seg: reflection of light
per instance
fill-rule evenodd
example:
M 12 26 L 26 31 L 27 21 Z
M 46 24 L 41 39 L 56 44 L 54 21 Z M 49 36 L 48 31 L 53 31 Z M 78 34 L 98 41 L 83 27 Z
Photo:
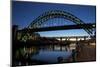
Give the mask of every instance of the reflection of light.
M 60 46 L 55 46 L 54 49 L 56 50 L 60 50 Z
M 97 44 L 93 43 L 91 43 L 89 44 L 95 46 Z
M 66 50 L 66 47 L 64 46 L 63 45 L 62 50 Z
M 76 49 L 76 44 L 75 43 L 71 43 L 70 46 L 71 51 L 72 49 Z

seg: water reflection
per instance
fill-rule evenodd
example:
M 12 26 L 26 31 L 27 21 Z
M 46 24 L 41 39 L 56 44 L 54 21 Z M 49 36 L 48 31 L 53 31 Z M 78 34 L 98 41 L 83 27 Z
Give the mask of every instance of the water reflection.
M 45 45 L 39 46 L 41 45 L 36 45 L 29 47 L 20 48 L 19 52 L 20 54 L 19 55 L 24 57 L 22 58 L 27 60 L 23 60 L 29 63 L 27 64 L 31 63 L 32 64 L 41 64 L 54 63 L 69 62 L 70 62 L 70 60 L 72 56 L 72 49 L 75 49 L 75 44 L 70 44 L 70 46 L 68 45 L 62 46 L 57 44 L 55 45 L 50 44 L 52 45 Z M 17 57 L 18 55 L 18 51 L 16 55 Z M 20 59 L 23 57 L 19 58 Z
M 72 52 L 71 49 L 72 48 L 68 46 L 54 45 L 47 45 L 45 46 L 41 46 L 37 47 L 40 49 L 36 51 L 38 51 L 38 53 L 37 54 L 33 54 L 31 57 L 32 60 L 35 60 L 40 61 L 46 63 L 58 63 L 59 61 L 59 57 L 61 60 L 60 62 L 66 62 L 70 61 L 68 60 L 71 56 Z

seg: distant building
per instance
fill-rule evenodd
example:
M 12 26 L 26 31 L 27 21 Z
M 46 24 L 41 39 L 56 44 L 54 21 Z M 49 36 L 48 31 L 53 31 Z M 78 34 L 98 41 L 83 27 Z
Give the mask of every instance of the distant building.
M 24 33 L 18 32 L 18 34 L 17 39 L 21 41 L 33 40 L 37 40 L 40 36 L 40 34 L 36 33 L 30 33 L 32 34 L 28 33 Z
M 17 40 L 26 42 L 28 40 L 37 40 L 40 36 L 40 34 L 34 32 L 32 33 L 28 33 L 22 32 L 20 31 L 19 33 L 18 29 L 18 25 L 13 25 L 12 30 L 12 38 L 13 40 Z

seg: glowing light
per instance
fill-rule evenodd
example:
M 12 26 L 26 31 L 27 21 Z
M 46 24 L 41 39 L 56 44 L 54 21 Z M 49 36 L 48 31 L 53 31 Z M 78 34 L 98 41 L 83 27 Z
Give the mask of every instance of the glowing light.
M 60 41 L 60 38 L 58 38 L 56 39 Z
M 76 41 L 76 39 L 75 38 L 71 38 L 70 41 Z
M 95 27 L 95 23 L 94 25 L 91 26 Z
M 65 41 L 67 39 L 63 38 L 62 41 Z

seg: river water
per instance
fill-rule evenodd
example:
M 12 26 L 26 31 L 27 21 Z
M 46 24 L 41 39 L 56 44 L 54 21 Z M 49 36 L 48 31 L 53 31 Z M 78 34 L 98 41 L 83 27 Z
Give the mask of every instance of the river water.
M 55 45 L 50 45 L 42 46 L 38 46 L 38 49 L 34 50 L 37 52 L 33 54 L 31 58 L 33 60 L 42 61 L 40 62 L 49 63 L 58 63 L 59 61 L 59 57 L 61 60 L 61 62 L 68 62 L 72 55 L 72 49 L 75 49 L 75 44 L 73 43 L 71 44 L 69 45 L 71 46 L 67 46 Z M 35 48 L 36 48 L 36 47 L 35 46 Z

